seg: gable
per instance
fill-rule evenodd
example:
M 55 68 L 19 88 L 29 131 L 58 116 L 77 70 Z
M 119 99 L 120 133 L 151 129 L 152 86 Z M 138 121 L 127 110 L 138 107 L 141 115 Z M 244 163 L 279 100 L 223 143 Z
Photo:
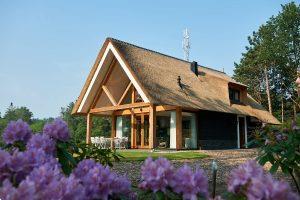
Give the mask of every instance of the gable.
M 104 80 L 100 86 L 95 97 L 91 107 L 91 109 L 95 108 L 99 108 L 103 107 L 120 105 L 124 104 L 128 104 L 132 103 L 132 92 L 134 89 L 134 94 L 138 94 L 134 96 L 140 97 L 140 95 L 135 88 L 129 78 L 124 71 L 120 65 L 116 60 L 113 60 L 109 70 L 108 71 Z M 135 97 L 135 102 L 139 102 L 138 101 Z
M 111 73 L 113 77 L 107 86 L 112 92 L 117 99 L 120 98 L 120 91 L 127 87 L 127 83 L 131 82 L 138 92 L 142 98 L 144 102 L 150 102 L 135 75 L 130 69 L 126 63 L 118 52 L 108 39 L 101 50 L 93 67 L 77 101 L 76 102 L 74 107 L 72 113 L 88 113 L 94 102 L 99 90 L 102 86 L 105 78 L 111 68 L 112 63 L 115 61 L 115 66 L 117 66 L 114 70 L 115 75 Z M 99 106 L 104 105 L 108 105 L 106 97 L 102 101 L 102 99 L 95 103 Z

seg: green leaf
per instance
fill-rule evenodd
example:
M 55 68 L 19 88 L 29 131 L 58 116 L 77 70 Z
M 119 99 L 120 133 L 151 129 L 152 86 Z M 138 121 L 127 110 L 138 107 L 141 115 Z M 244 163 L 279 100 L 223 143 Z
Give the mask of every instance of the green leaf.
M 280 162 L 275 162 L 277 163 L 274 163 L 270 169 L 270 173 L 272 173 L 272 174 L 276 172 L 278 169 L 280 164 L 278 163 Z

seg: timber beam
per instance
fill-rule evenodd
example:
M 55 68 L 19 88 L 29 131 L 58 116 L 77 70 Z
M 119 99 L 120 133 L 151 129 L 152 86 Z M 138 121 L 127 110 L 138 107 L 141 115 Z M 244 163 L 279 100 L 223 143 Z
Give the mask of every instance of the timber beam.
M 126 104 L 122 105 L 110 106 L 98 108 L 91 109 L 90 113 L 98 113 L 108 111 L 113 111 L 127 109 L 142 107 L 146 107 L 150 105 L 150 103 L 147 103 L 142 102 L 138 103 Z

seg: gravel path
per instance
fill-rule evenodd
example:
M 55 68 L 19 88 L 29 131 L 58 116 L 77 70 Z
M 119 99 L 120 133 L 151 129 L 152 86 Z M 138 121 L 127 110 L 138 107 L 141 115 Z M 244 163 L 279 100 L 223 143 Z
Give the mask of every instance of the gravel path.
M 211 170 L 211 161 L 216 160 L 218 165 L 217 180 L 217 189 L 216 194 L 222 194 L 226 189 L 226 185 L 227 177 L 232 169 L 245 162 L 246 160 L 253 159 L 257 156 L 257 149 L 240 149 L 238 150 L 200 150 L 199 152 L 209 155 L 209 157 L 201 159 L 187 160 L 175 160 L 171 161 L 176 168 L 181 166 L 186 163 L 193 168 L 199 166 L 206 171 L 207 175 L 208 174 L 210 186 L 211 184 L 212 177 Z M 130 179 L 134 185 L 138 184 L 140 176 L 140 169 L 143 162 L 137 161 L 130 162 L 123 162 L 115 163 L 113 169 L 115 171 L 119 174 L 126 174 Z M 291 180 L 280 172 L 278 172 L 274 177 L 281 179 L 285 179 L 291 183 Z M 267 165 L 264 169 L 268 169 L 271 165 Z

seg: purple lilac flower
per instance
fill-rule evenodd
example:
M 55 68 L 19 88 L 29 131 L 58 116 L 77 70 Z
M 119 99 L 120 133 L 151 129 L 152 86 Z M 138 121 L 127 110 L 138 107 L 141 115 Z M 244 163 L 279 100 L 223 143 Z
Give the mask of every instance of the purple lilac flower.
M 276 136 L 276 141 L 279 142 L 283 140 L 283 135 L 279 133 L 280 134 L 276 134 L 276 135 L 275 138 Z
M 84 160 L 79 163 L 77 167 L 74 171 L 73 174 L 78 178 L 85 188 L 85 193 L 88 199 L 107 199 L 110 197 L 121 195 L 131 195 L 131 190 L 130 192 L 131 185 L 129 180 L 125 177 L 119 177 L 114 173 L 110 171 L 109 167 L 103 167 L 100 163 L 96 163 L 92 160 Z
M 247 189 L 246 193 L 247 199 L 252 200 L 262 199 L 279 200 L 283 199 L 290 200 L 299 200 L 300 198 L 294 193 L 292 191 L 290 187 L 286 182 L 282 181 L 278 181 L 274 180 L 270 174 L 265 175 L 267 176 L 257 178 L 253 178 Z
M 130 186 L 131 188 L 131 183 L 126 176 L 122 176 L 118 177 L 115 175 L 114 174 L 114 178 L 111 184 L 111 186 L 114 190 L 113 189 L 114 196 L 123 195 L 131 195 Z
M 54 155 L 56 149 L 55 145 L 56 145 L 54 140 L 51 139 L 48 135 L 42 134 L 36 134 L 31 137 L 31 138 L 28 142 L 26 146 L 27 148 L 27 150 L 34 149 L 42 149 L 46 154 L 50 155 Z
M 8 164 L 10 160 L 10 156 L 11 157 L 9 153 L 1 149 L 0 150 L 0 186 L 1 184 L 6 178 L 10 177 L 10 172 L 8 168 Z
M 100 166 L 100 164 L 95 162 L 93 159 L 86 159 L 78 163 L 77 167 L 73 170 L 73 174 L 78 178 L 86 176 L 86 175 L 89 171 L 91 169 L 95 167 L 96 166 Z
M 29 150 L 25 151 L 25 155 L 29 163 L 29 167 L 30 165 L 31 169 L 37 167 L 38 167 L 47 163 L 52 166 L 60 166 L 60 165 L 56 158 L 51 155 L 47 154 L 43 149 L 37 149 L 33 148 L 31 149 L 27 149 Z
M 3 140 L 4 140 L 6 144 L 12 144 L 17 141 L 22 141 L 26 143 L 30 138 L 32 134 L 32 132 L 28 124 L 20 119 L 16 121 L 11 121 L 7 126 L 3 133 Z
M 1 149 L 0 150 L 0 170 L 6 166 L 10 158 L 10 154 L 7 152 Z
M 0 199 L 11 200 L 16 200 L 20 199 L 25 200 L 30 200 L 34 199 L 34 193 L 35 191 L 33 185 L 26 185 L 21 183 L 18 188 L 15 188 L 7 178 L 3 183 L 2 187 L 0 187 Z
M 83 186 L 80 182 L 80 180 L 75 177 L 75 176 L 71 174 L 69 177 L 64 177 L 60 179 L 60 184 L 59 188 L 61 189 L 60 193 L 61 199 L 70 200 L 68 199 L 77 200 L 82 200 L 86 199 L 85 194 L 85 190 Z
M 0 199 L 6 199 L 10 200 L 12 199 L 16 199 L 17 191 L 16 193 L 16 188 L 13 187 L 11 183 L 8 179 L 7 179 L 3 181 L 2 187 L 0 187 Z
M 172 189 L 175 193 L 182 194 L 183 199 L 194 199 L 196 200 L 198 195 L 200 195 L 206 197 L 208 196 L 208 181 L 207 177 L 202 169 L 197 169 L 195 173 L 194 174 L 192 170 L 189 166 L 185 165 L 183 167 L 179 168 L 176 172 L 174 177 L 171 182 L 171 185 Z
M 35 191 L 35 195 L 34 199 L 59 199 L 60 197 L 60 188 L 59 181 L 63 176 L 61 173 L 60 169 L 56 166 L 54 167 L 48 164 L 46 164 L 34 169 L 20 185 L 23 184 L 25 188 L 26 187 L 33 187 Z
M 154 193 L 158 191 L 166 192 L 166 189 L 169 185 L 169 183 L 173 176 L 174 172 L 173 167 L 170 163 L 166 158 L 159 158 L 156 160 L 154 160 L 150 157 L 145 160 L 145 161 L 141 168 L 141 177 L 142 181 L 139 185 L 140 188 L 146 190 L 152 190 Z
M 70 136 L 67 124 L 66 122 L 59 118 L 57 118 L 51 123 L 46 124 L 44 127 L 43 132 L 51 138 L 62 141 L 68 141 L 70 137 Z
M 297 124 L 295 120 L 293 120 L 291 124 L 292 131 L 293 130 L 299 130 L 300 129 L 299 125 L 298 127 Z
M 239 193 L 242 187 L 249 183 L 253 178 L 259 178 L 263 177 L 263 170 L 261 166 L 257 164 L 255 160 L 250 160 L 245 163 L 241 165 L 237 168 L 232 170 L 229 176 L 228 185 L 228 191 L 231 192 L 235 193 Z

